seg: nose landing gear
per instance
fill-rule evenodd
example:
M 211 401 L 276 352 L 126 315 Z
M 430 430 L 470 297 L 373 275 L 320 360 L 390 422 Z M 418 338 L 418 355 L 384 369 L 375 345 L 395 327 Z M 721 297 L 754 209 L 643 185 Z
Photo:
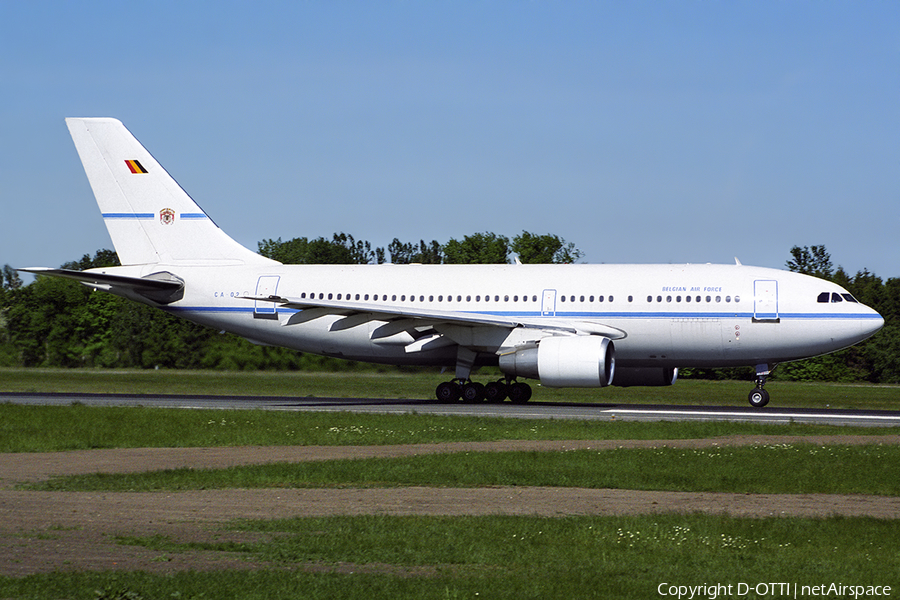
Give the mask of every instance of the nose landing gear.
M 756 366 L 756 388 L 749 393 L 748 400 L 752 407 L 759 408 L 763 407 L 770 401 L 769 393 L 764 388 L 766 381 L 772 370 L 768 364 L 760 364 Z

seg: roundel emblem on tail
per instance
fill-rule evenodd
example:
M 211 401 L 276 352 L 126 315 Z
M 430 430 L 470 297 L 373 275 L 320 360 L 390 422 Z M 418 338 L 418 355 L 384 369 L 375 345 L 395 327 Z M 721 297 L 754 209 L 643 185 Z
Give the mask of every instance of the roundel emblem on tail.
M 164 225 L 172 225 L 175 221 L 175 211 L 170 208 L 165 208 L 160 211 L 160 222 Z

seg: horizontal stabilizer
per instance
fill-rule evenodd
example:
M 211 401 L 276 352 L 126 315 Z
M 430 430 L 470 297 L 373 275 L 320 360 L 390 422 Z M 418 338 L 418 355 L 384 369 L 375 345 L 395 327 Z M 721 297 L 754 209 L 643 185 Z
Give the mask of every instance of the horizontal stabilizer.
M 81 271 L 43 267 L 19 268 L 19 271 L 74 280 L 96 289 L 100 289 L 128 297 L 130 292 L 151 300 L 157 303 L 166 304 L 179 300 L 183 297 L 184 281 L 172 274 L 167 272 L 154 273 L 144 277 L 135 277 L 112 274 L 94 271 Z

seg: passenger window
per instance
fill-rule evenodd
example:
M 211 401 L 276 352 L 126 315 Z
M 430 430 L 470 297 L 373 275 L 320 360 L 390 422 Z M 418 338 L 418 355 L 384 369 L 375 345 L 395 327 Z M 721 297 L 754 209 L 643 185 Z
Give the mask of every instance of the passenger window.
M 614 296 L 610 295 L 609 298 L 609 302 L 613 302 L 614 300 Z
M 673 302 L 672 301 L 672 295 L 671 297 L 670 295 L 666 297 L 666 301 L 669 303 Z
M 679 295 L 680 296 L 676 296 L 676 302 L 679 303 L 682 301 L 682 297 Z
M 633 300 L 633 296 L 628 296 L 628 302 L 632 302 Z
M 594 301 L 594 297 L 592 294 L 589 298 L 589 302 L 593 303 Z
M 691 302 L 692 298 L 691 296 L 686 296 L 685 299 L 686 302 Z
M 604 302 L 604 296 L 600 295 L 602 296 L 598 296 L 598 302 Z
M 652 296 L 648 295 L 647 297 L 647 301 L 648 303 L 652 302 Z
M 560 298 L 561 302 L 565 302 L 566 300 L 566 298 L 563 294 Z

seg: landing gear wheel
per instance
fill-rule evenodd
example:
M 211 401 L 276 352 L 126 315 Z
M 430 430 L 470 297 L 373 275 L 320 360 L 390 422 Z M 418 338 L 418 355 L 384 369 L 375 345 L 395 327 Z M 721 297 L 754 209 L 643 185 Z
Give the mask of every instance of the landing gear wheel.
M 532 388 L 526 383 L 517 382 L 509 385 L 508 394 L 512 403 L 517 404 L 524 404 L 532 397 Z
M 756 408 L 760 408 L 766 405 L 769 401 L 769 394 L 766 390 L 761 388 L 757 388 L 750 392 L 748 398 L 751 405 Z
M 439 402 L 450 403 L 457 402 L 460 398 L 460 386 L 455 382 L 451 381 L 449 382 L 444 382 L 438 385 L 436 389 L 436 396 Z
M 503 381 L 498 381 L 496 382 L 490 382 L 485 385 L 485 398 L 488 403 L 497 403 L 502 402 L 506 399 L 508 386 Z
M 476 382 L 468 382 L 462 386 L 462 398 L 464 402 L 472 403 L 481 402 L 485 399 L 485 387 L 483 384 Z

